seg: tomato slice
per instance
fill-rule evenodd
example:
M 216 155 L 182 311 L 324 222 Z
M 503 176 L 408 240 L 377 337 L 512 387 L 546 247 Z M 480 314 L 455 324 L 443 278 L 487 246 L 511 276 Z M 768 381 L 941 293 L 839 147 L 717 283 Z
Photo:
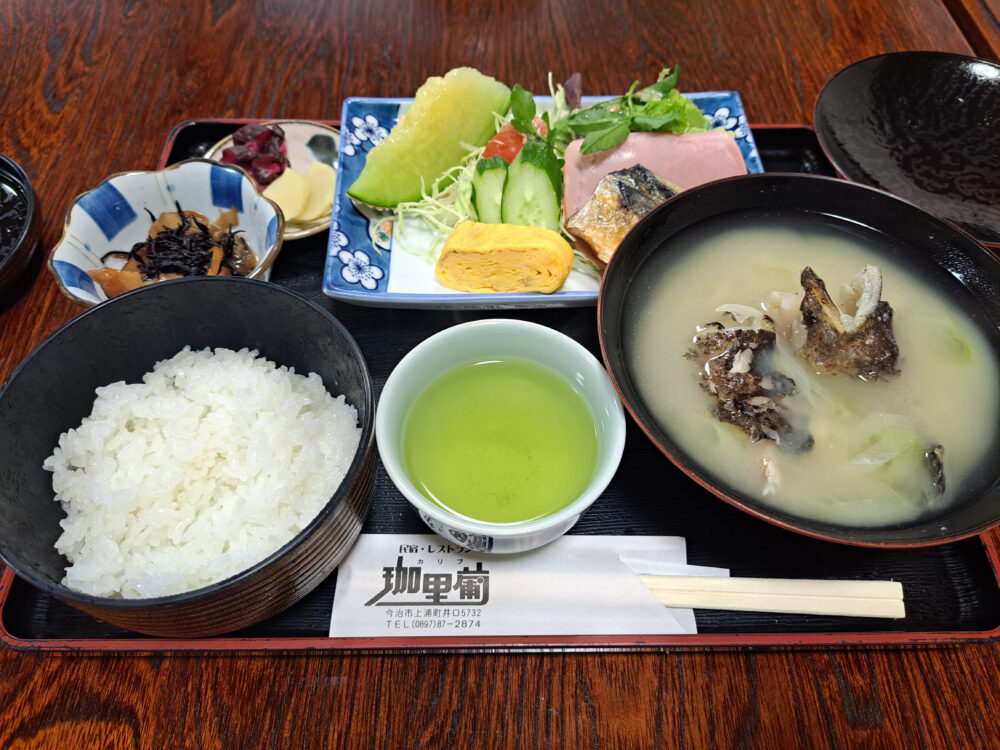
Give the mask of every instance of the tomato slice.
M 513 162 L 528 138 L 515 129 L 511 124 L 507 122 L 488 143 L 484 151 L 483 158 L 490 158 L 496 155 L 501 156 L 508 164 Z M 532 120 L 535 128 L 543 139 L 547 134 L 547 126 L 542 118 L 536 117 Z
M 483 158 L 490 158 L 496 155 L 500 156 L 508 163 L 512 163 L 526 141 L 526 136 L 514 129 L 510 123 L 504 125 L 488 143 L 483 154 Z

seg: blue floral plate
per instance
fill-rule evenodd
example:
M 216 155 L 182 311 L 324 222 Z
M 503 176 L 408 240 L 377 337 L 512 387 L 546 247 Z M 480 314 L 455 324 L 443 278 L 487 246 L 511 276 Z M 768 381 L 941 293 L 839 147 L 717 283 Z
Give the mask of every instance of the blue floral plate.
M 367 152 L 383 139 L 412 103 L 412 99 L 350 98 L 344 102 L 341 124 L 341 138 L 333 212 L 322 292 L 334 298 L 360 305 L 423 308 L 489 309 L 582 306 L 596 304 L 600 280 L 597 273 L 578 261 L 563 287 L 553 294 L 527 293 L 463 294 L 439 284 L 434 276 L 433 262 L 419 252 L 430 247 L 430 232 L 423 235 L 408 223 L 407 250 L 393 245 L 392 223 L 377 215 L 369 216 L 357 211 L 346 191 L 363 169 Z M 734 133 L 750 173 L 759 173 L 764 171 L 737 92 L 705 92 L 686 94 L 714 123 Z M 542 108 L 551 100 L 546 97 L 535 97 Z

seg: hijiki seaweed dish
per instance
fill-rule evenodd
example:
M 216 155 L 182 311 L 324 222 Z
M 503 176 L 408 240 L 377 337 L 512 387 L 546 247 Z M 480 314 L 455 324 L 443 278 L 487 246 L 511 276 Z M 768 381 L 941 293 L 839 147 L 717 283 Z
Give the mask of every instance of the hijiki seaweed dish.
M 137 243 L 128 251 L 112 251 L 102 257 L 102 264 L 111 261 L 123 263 L 120 267 L 106 266 L 87 272 L 109 297 L 157 281 L 188 276 L 224 275 L 246 276 L 256 267 L 257 259 L 240 232 L 232 228 L 238 224 L 236 209 L 221 212 L 215 222 L 211 222 L 201 213 L 183 210 L 179 203 L 175 203 L 177 212 L 163 212 L 158 218 L 147 209 L 152 223 L 147 238 Z

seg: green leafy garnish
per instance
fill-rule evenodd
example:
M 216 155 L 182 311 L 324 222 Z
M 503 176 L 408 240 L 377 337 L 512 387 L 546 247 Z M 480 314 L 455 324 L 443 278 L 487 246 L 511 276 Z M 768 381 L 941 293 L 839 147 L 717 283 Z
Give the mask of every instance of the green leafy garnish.
M 522 88 L 519 84 L 515 84 L 511 94 L 511 123 L 516 130 L 528 136 L 537 136 L 533 121 L 537 111 L 535 102 L 531 93 Z
M 554 129 L 550 128 L 550 137 L 555 129 L 565 128 L 584 137 L 580 153 L 587 154 L 613 148 L 623 142 L 630 132 L 662 132 L 679 133 L 707 131 L 710 127 L 710 120 L 675 88 L 679 75 L 679 65 L 672 69 L 666 68 L 661 71 L 656 82 L 642 89 L 637 89 L 639 82 L 635 81 L 625 95 L 574 112 Z
M 631 130 L 629 121 L 621 121 L 606 128 L 590 132 L 585 137 L 581 149 L 581 153 L 586 154 L 597 152 L 613 148 L 624 142 Z
M 590 108 L 579 111 L 569 116 L 568 125 L 576 132 L 583 135 L 608 129 L 622 123 L 628 123 L 629 118 L 622 112 L 604 108 L 604 103 L 600 103 Z
M 521 151 L 520 157 L 544 170 L 549 177 L 557 196 L 562 196 L 562 169 L 564 162 L 559 156 L 555 149 L 552 131 L 549 130 L 548 137 L 544 138 L 538 132 L 533 121 L 537 112 L 537 107 L 532 94 L 524 89 L 518 84 L 514 84 L 511 95 L 511 123 L 515 129 L 528 137 Z M 549 121 L 546 112 L 542 117 L 548 127 Z
M 657 82 L 648 87 L 639 93 L 636 98 L 640 99 L 641 101 L 652 100 L 656 95 L 663 96 L 674 90 L 679 78 L 680 66 L 675 66 L 672 71 L 668 68 L 661 70 Z

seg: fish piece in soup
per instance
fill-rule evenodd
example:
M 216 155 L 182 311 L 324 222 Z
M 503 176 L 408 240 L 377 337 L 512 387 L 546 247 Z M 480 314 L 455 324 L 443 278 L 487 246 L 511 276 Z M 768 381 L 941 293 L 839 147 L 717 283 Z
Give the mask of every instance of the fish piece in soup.
M 782 450 L 797 453 L 811 448 L 814 440 L 809 433 L 794 423 L 780 401 L 795 390 L 794 381 L 771 367 L 769 353 L 775 343 L 775 333 L 770 318 L 761 316 L 747 326 L 726 327 L 721 323 L 715 322 L 699 327 L 693 346 L 685 356 L 699 364 L 701 386 L 716 399 L 714 413 L 720 421 L 736 425 L 755 442 L 764 439 L 773 440 Z
M 942 445 L 939 444 L 926 450 L 924 454 L 924 463 L 931 474 L 931 482 L 938 495 L 943 494 L 946 489 L 943 460 L 944 450 Z
M 897 374 L 896 363 L 898 349 L 892 330 L 892 307 L 881 299 L 881 273 L 877 266 L 868 265 L 855 276 L 842 299 L 842 307 L 838 306 L 830 296 L 822 279 L 808 266 L 801 271 L 800 281 L 805 293 L 800 308 L 807 339 L 798 352 L 817 372 L 826 373 L 840 372 L 855 375 L 865 380 L 878 379 Z

